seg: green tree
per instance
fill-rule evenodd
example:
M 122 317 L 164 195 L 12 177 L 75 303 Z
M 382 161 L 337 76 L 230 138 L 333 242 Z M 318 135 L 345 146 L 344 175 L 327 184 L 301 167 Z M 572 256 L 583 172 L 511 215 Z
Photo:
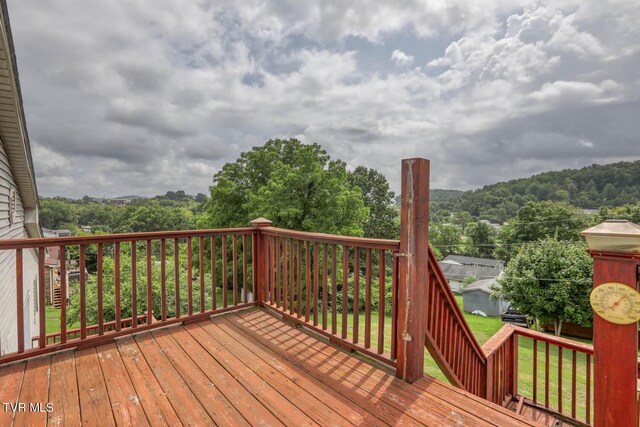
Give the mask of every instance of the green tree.
M 235 162 L 226 164 L 214 177 L 214 181 L 204 214 L 199 224 L 202 227 L 229 227 L 246 226 L 250 220 L 262 216 L 272 220 L 275 226 L 298 230 L 362 236 L 369 212 L 365 206 L 360 188 L 350 188 L 345 162 L 332 160 L 318 144 L 306 145 L 295 139 L 282 140 L 277 138 L 242 154 Z
M 39 217 L 41 226 L 46 228 L 57 229 L 78 223 L 77 222 L 77 208 L 66 199 L 58 198 L 54 198 L 52 199 L 41 199 L 40 204 Z
M 493 256 L 493 252 L 495 240 L 495 233 L 493 229 L 489 224 L 482 222 L 472 222 L 467 225 L 465 233 L 467 238 L 465 242 L 465 250 L 466 254 L 479 257 L 490 258 Z
M 364 236 L 378 238 L 395 239 L 399 239 L 399 212 L 395 204 L 395 196 L 394 192 L 390 190 L 386 177 L 378 171 L 361 166 L 357 166 L 349 175 L 349 181 L 352 187 L 356 187 L 361 190 L 365 205 L 369 210 L 369 217 L 367 221 L 364 225 Z
M 462 251 L 462 229 L 458 225 L 441 223 L 431 223 L 429 231 L 429 240 L 430 244 L 435 250 L 439 251 L 442 257 L 452 254 L 461 253 Z
M 504 299 L 510 301 L 514 308 L 538 320 L 555 324 L 555 335 L 560 335 L 563 322 L 572 322 L 588 327 L 592 321 L 592 312 L 589 300 L 593 270 L 591 257 L 586 253 L 586 244 L 579 242 L 569 244 L 554 238 L 549 241 L 529 243 L 523 245 L 507 266 L 502 277 L 497 280 L 502 289 L 497 291 Z

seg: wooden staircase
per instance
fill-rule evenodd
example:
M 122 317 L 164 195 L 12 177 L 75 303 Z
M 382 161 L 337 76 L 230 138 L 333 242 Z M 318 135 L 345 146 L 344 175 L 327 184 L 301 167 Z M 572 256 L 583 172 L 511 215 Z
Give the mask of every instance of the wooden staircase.
M 59 309 L 62 307 L 62 303 L 63 299 L 61 293 L 61 286 L 58 284 L 53 286 L 52 304 L 54 308 Z

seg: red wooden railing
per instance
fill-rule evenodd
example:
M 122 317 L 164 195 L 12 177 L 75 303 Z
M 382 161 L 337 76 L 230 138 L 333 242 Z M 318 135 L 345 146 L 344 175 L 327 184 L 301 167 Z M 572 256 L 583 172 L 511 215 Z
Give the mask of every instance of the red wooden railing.
M 426 335 L 425 345 L 436 363 L 450 382 L 475 394 L 484 397 L 486 380 L 486 356 L 468 325 L 460 308 L 452 293 L 432 250 L 429 250 L 429 270 L 428 293 L 426 308 L 427 312 Z
M 488 372 L 487 399 L 502 405 L 521 396 L 526 404 L 544 412 L 549 411 L 586 424 L 590 424 L 593 416 L 593 346 L 512 325 L 506 325 L 483 346 L 488 358 Z M 518 353 L 519 346 L 532 347 L 532 361 L 524 361 Z M 520 372 L 530 368 L 531 372 L 525 373 L 532 378 L 532 386 L 526 386 L 518 382 Z
M 249 298 L 255 291 L 253 275 L 253 263 L 257 230 L 253 228 L 138 233 L 71 237 L 5 240 L 0 242 L 0 253 L 15 254 L 15 287 L 16 339 L 0 355 L 0 364 L 71 347 L 95 345 L 129 333 L 207 317 L 213 314 L 255 305 L 255 300 Z M 79 280 L 75 288 L 78 297 L 70 298 L 75 307 L 62 304 L 59 321 L 60 332 L 46 334 L 45 296 L 45 250 L 50 247 L 58 247 L 61 260 L 74 257 L 79 269 Z M 35 348 L 26 348 L 23 299 L 26 292 L 25 269 L 29 267 L 26 255 L 31 251 L 36 251 L 33 257 L 37 272 L 38 318 L 39 331 Z M 67 331 L 68 310 L 78 309 L 80 327 Z M 63 260 L 60 264 L 61 294 L 67 296 L 67 287 L 74 284 L 67 283 L 66 264 Z M 107 260 L 114 281 L 105 282 L 105 264 Z M 114 300 L 114 307 L 106 311 L 104 302 L 107 295 Z M 88 325 L 88 312 L 97 314 L 95 325 Z M 95 261 L 95 271 L 87 272 L 88 260 Z M 91 306 L 87 305 L 89 291 L 96 297 Z M 167 271 L 172 269 L 174 277 L 168 277 Z M 153 312 L 157 318 L 144 314 Z M 123 313 L 129 313 L 129 319 L 124 318 Z
M 259 229 L 266 240 L 268 279 L 262 299 L 265 305 L 287 318 L 327 337 L 335 343 L 360 352 L 392 366 L 395 364 L 395 320 L 385 324 L 385 308 L 394 320 L 397 284 L 397 256 L 400 242 L 392 240 L 372 239 L 293 231 L 268 226 Z

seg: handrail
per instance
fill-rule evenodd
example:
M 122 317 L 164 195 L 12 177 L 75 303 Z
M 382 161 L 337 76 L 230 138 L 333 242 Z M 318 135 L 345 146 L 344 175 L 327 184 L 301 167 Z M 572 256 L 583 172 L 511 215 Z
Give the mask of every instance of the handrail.
M 190 230 L 168 231 L 129 233 L 121 233 L 97 235 L 58 237 L 34 238 L 14 239 L 0 240 L 0 250 L 17 249 L 77 245 L 88 245 L 102 243 L 127 242 L 194 237 L 207 236 L 211 236 L 253 234 L 257 233 L 256 229 L 251 227 L 243 228 L 208 229 Z
M 358 237 L 321 233 L 297 231 L 268 226 L 260 229 L 264 234 L 272 236 L 283 237 L 320 243 L 356 246 L 363 248 L 391 250 L 399 250 L 400 244 L 399 240 L 378 239 L 370 238 Z

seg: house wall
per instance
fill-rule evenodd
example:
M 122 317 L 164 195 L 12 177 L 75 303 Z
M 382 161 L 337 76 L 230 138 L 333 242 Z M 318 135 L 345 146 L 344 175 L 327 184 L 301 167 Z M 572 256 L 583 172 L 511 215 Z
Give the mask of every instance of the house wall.
M 0 251 L 0 308 L 0 354 L 15 352 L 17 348 L 17 326 L 15 250 Z M 17 188 L 4 144 L 0 140 L 0 239 L 15 239 L 28 237 L 24 224 L 25 216 L 22 200 Z M 31 337 L 39 334 L 37 294 L 37 253 L 34 249 L 23 250 L 23 301 L 25 326 L 25 348 L 31 348 Z M 16 192 L 16 210 L 14 220 L 11 225 L 9 218 L 10 212 L 9 194 L 12 189 Z
M 488 294 L 480 290 L 472 290 L 463 292 L 463 303 L 465 312 L 472 312 L 476 310 L 480 310 L 489 316 L 500 316 L 507 308 L 508 304 L 500 299 L 493 298 Z

